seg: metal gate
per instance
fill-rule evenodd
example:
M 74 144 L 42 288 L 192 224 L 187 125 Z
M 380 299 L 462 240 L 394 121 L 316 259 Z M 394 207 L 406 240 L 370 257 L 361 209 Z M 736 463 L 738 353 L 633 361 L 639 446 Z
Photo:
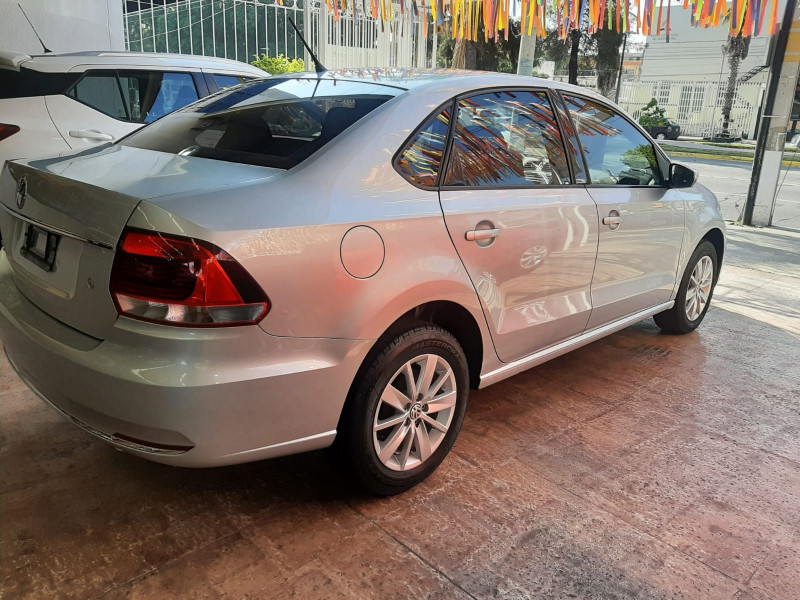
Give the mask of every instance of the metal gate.
M 302 44 L 289 23 L 290 17 L 301 30 L 324 65 L 329 68 L 374 67 L 420 67 L 435 66 L 437 43 L 432 27 L 428 28 L 412 8 L 402 11 L 399 4 L 393 5 L 394 19 L 386 23 L 360 11 L 357 18 L 350 12 L 335 17 L 317 0 L 123 0 L 126 49 L 132 51 L 177 53 L 213 56 L 250 62 L 262 54 L 305 59 L 307 69 L 312 66 Z

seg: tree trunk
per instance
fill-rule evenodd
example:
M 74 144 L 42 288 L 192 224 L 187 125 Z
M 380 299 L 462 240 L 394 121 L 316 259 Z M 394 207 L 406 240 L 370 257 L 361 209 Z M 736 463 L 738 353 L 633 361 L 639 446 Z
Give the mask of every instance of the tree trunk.
M 569 79 L 569 83 L 572 84 L 577 85 L 578 81 L 578 63 L 579 47 L 581 38 L 581 34 L 580 30 L 575 29 L 570 32 L 571 47 L 568 67 Z
M 470 40 L 462 39 L 456 43 L 453 55 L 452 68 L 457 69 L 466 69 L 475 70 L 477 67 L 477 52 L 476 43 Z
M 466 47 L 466 41 L 462 39 L 456 43 L 453 53 L 452 66 L 453 69 L 465 69 Z
M 729 58 L 729 76 L 726 85 L 723 99 L 722 114 L 722 137 L 731 137 L 731 114 L 733 106 L 737 84 L 740 62 L 748 55 L 750 38 L 743 38 L 741 33 L 735 37 L 729 37 L 725 51 Z

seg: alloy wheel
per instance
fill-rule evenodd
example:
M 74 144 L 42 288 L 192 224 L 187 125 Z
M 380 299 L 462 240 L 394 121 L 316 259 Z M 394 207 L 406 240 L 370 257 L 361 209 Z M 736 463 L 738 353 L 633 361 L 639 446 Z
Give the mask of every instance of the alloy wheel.
M 710 296 L 713 279 L 713 263 L 711 257 L 704 255 L 700 259 L 695 266 L 689 281 L 686 293 L 685 302 L 685 309 L 687 318 L 691 321 L 697 320 L 705 308 Z
M 375 452 L 383 465 L 395 471 L 406 471 L 417 467 L 428 460 L 442 442 L 448 431 L 454 416 L 457 398 L 456 378 L 450 364 L 441 356 L 434 354 L 423 354 L 408 361 L 392 376 L 380 397 L 373 424 L 373 440 Z

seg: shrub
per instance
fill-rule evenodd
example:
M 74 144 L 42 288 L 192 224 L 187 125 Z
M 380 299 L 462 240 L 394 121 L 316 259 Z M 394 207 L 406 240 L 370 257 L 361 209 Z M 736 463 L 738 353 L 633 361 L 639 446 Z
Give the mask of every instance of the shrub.
M 277 57 L 269 57 L 263 54 L 260 59 L 256 54 L 256 60 L 251 63 L 253 65 L 264 70 L 273 75 L 278 75 L 286 73 L 300 72 L 305 70 L 305 64 L 303 60 L 299 59 L 290 59 L 282 54 Z
M 646 128 L 667 125 L 670 123 L 665 116 L 665 109 L 659 106 L 656 98 L 652 98 L 644 108 L 641 115 L 638 120 L 639 124 Z

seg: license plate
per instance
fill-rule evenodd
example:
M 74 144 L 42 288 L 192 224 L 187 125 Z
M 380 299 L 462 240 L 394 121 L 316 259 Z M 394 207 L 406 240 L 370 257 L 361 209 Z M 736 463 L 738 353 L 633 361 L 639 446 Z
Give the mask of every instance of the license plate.
M 42 269 L 49 272 L 54 269 L 57 249 L 60 240 L 60 236 L 31 224 L 28 224 L 25 231 L 23 245 L 20 251 L 22 255 Z

